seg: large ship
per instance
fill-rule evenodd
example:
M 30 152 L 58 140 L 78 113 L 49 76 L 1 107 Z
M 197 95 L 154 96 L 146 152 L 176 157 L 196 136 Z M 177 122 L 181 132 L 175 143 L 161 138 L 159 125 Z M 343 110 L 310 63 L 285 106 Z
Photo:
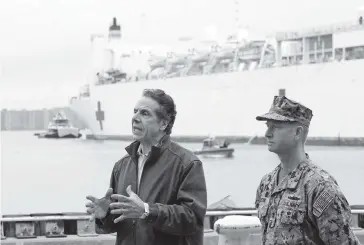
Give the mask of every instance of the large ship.
M 177 109 L 177 117 L 172 134 L 176 137 L 194 138 L 210 135 L 229 137 L 264 135 L 265 125 L 256 121 L 254 117 L 269 110 L 274 95 L 283 94 L 311 108 L 314 114 L 310 129 L 310 137 L 353 138 L 364 138 L 364 132 L 364 20 L 364 12 L 362 8 L 349 22 L 288 32 L 280 32 L 263 39 L 252 39 L 238 33 L 221 40 L 181 38 L 178 47 L 133 47 L 123 42 L 121 27 L 114 18 L 108 36 L 93 36 L 94 60 L 89 84 L 85 85 L 78 96 L 71 99 L 70 107 L 89 129 L 91 135 L 105 139 L 131 136 L 131 126 L 130 122 L 133 112 L 133 107 L 145 88 L 161 88 L 174 98 Z

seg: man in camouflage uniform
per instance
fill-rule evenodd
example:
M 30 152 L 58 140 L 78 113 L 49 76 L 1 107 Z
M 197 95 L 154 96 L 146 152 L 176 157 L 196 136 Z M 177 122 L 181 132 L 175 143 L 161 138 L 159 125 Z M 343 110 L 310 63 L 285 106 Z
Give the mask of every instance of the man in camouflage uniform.
M 306 140 L 309 126 L 312 116 L 312 111 L 308 108 L 283 96 L 275 96 L 269 112 L 255 119 L 262 121 L 267 121 L 267 130 L 266 135 L 269 151 L 276 153 L 282 162 L 271 172 L 263 177 L 257 191 L 255 205 L 258 210 L 258 216 L 262 225 L 262 245 L 292 244 L 297 245 L 304 244 L 317 245 L 321 244 L 342 245 L 348 244 L 356 245 L 360 244 L 350 227 L 351 221 L 351 211 L 348 203 L 337 182 L 328 172 L 313 164 L 303 148 Z

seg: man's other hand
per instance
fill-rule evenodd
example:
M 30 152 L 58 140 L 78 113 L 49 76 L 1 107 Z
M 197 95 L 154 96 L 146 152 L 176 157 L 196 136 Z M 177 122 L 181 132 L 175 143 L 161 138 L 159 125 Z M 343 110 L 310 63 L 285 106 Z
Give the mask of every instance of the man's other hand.
M 108 211 L 111 201 L 112 203 L 111 198 L 113 192 L 113 188 L 109 188 L 103 198 L 99 199 L 95 197 L 90 195 L 85 198 L 91 201 L 86 204 L 87 209 L 87 213 L 92 215 L 90 219 L 90 221 L 92 221 L 96 218 L 100 219 L 105 218 L 106 215 Z
M 144 202 L 131 190 L 131 186 L 129 185 L 126 190 L 127 193 L 129 197 L 117 194 L 115 194 L 111 195 L 111 198 L 117 202 L 110 203 L 111 213 L 114 214 L 121 214 L 119 217 L 114 220 L 114 224 L 120 222 L 125 219 L 132 218 L 140 218 L 145 211 L 145 209 Z

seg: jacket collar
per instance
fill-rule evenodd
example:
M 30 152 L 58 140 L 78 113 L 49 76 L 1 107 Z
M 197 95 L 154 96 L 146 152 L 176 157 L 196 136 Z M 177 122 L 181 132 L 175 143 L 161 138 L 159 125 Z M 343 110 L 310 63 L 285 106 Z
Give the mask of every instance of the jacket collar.
M 170 136 L 168 135 L 164 135 L 160 140 L 157 145 L 153 146 L 152 146 L 150 154 L 152 159 L 154 158 L 154 159 L 160 156 L 160 155 L 163 151 L 165 149 L 169 146 L 170 142 Z M 134 161 L 135 162 L 137 162 L 138 157 L 141 152 L 140 148 L 139 150 L 140 144 L 140 142 L 139 141 L 135 141 L 125 148 L 125 149 Z

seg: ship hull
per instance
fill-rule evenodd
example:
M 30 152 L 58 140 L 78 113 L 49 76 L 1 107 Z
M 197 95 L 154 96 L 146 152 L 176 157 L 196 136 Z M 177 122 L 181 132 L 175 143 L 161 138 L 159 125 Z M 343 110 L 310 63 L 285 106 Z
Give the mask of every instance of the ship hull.
M 95 137 L 102 137 L 131 136 L 131 120 L 134 106 L 145 88 L 159 88 L 164 90 L 174 98 L 176 104 L 177 116 L 172 134 L 178 137 L 201 137 L 212 134 L 218 137 L 264 136 L 266 125 L 255 120 L 255 117 L 268 111 L 273 100 L 273 96 L 278 94 L 278 89 L 285 89 L 286 96 L 302 103 L 312 109 L 314 114 L 310 128 L 310 137 L 341 137 L 360 138 L 364 137 L 364 74 L 362 70 L 364 66 L 364 60 L 336 62 L 254 70 L 253 71 L 215 74 L 202 76 L 192 76 L 161 80 L 154 80 L 96 86 L 90 86 L 90 98 L 73 100 L 70 107 L 87 126 Z M 104 112 L 104 120 L 100 123 L 97 119 L 98 102 L 100 102 L 100 110 Z

